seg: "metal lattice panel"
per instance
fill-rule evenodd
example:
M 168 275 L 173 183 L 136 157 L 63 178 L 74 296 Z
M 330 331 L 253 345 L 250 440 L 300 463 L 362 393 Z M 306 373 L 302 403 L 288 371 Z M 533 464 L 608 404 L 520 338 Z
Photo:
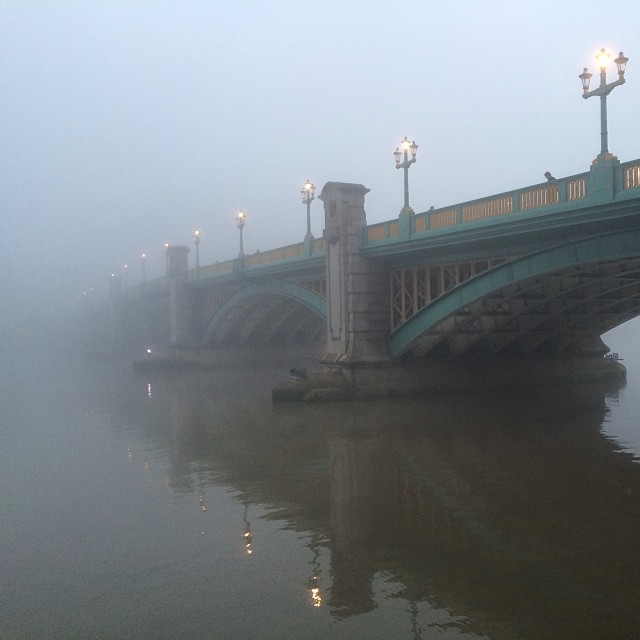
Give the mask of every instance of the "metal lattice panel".
M 640 259 L 623 263 L 604 264 L 552 273 L 545 277 L 537 277 L 529 283 L 523 282 L 503 289 L 500 294 L 487 297 L 470 306 L 457 311 L 422 338 L 417 351 L 422 353 L 440 343 L 445 343 L 450 353 L 457 356 L 474 349 L 496 353 L 508 348 L 526 352 L 547 348 L 568 348 L 586 336 L 605 331 L 637 315 L 640 311 Z
M 390 323 L 392 330 L 400 326 L 418 312 L 440 296 L 473 277 L 482 273 L 504 262 L 509 258 L 501 257 L 491 259 L 473 260 L 441 265 L 395 269 L 390 272 L 390 306 L 391 312 Z

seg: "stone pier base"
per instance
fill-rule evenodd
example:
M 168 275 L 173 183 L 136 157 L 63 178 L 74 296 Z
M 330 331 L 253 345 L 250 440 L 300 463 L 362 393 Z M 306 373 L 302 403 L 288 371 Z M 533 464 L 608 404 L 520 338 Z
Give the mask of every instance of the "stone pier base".
M 452 358 L 440 358 L 408 359 L 398 362 L 344 366 L 325 366 L 323 370 L 309 376 L 307 380 L 286 382 L 279 385 L 274 389 L 272 396 L 275 401 L 356 399 L 378 397 L 420 395 L 427 395 L 435 393 L 456 393 L 468 391 L 500 391 L 601 381 L 621 381 L 626 377 L 626 368 L 615 360 L 598 356 L 570 356 L 554 355 L 525 357 L 521 356 L 457 360 Z

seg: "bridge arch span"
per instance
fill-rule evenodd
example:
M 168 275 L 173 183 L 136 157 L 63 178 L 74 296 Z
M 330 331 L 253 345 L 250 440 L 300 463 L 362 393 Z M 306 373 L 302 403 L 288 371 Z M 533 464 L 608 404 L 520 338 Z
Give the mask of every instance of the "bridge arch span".
M 294 342 L 298 340 L 311 341 L 322 339 L 326 334 L 326 300 L 315 292 L 291 282 L 282 280 L 267 281 L 269 282 L 248 284 L 225 300 L 209 319 L 203 331 L 203 342 L 221 344 L 227 342 L 244 344 L 258 342 L 264 343 L 286 341 Z
M 434 350 L 456 356 L 475 351 L 493 354 L 506 350 L 522 352 L 563 351 L 578 351 L 590 344 L 592 348 L 606 350 L 599 339 L 600 335 L 640 314 L 640 230 L 616 233 L 565 243 L 504 263 L 465 282 L 444 294 L 415 314 L 392 334 L 388 341 L 390 355 L 397 357 L 409 352 L 422 356 Z

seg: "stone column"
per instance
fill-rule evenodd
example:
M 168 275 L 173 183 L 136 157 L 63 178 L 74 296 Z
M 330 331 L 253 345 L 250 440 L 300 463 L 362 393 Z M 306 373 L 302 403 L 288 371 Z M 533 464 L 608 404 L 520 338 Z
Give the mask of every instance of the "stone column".
M 326 268 L 327 296 L 327 350 L 322 362 L 329 364 L 339 364 L 349 366 L 370 365 L 389 361 L 386 343 L 389 327 L 388 275 L 385 268 L 367 261 L 361 251 L 361 241 L 367 225 L 364 204 L 365 195 L 370 190 L 359 184 L 329 182 L 324 187 L 320 196 L 325 208 L 325 237 L 327 241 Z
M 169 340 L 170 346 L 179 346 L 189 344 L 193 339 L 192 322 L 192 308 L 187 282 L 189 248 L 185 246 L 168 246 L 167 251 L 167 280 L 169 295 Z

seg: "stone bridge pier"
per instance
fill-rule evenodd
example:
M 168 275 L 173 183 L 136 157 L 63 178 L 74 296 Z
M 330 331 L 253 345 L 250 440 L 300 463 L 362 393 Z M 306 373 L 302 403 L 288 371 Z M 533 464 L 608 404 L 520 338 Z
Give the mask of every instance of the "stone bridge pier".
M 382 263 L 366 259 L 362 251 L 362 239 L 367 227 L 365 197 L 370 190 L 360 184 L 329 182 L 324 187 L 319 197 L 324 202 L 325 222 L 326 258 L 327 336 L 326 351 L 320 361 L 328 370 L 342 373 L 351 390 L 372 390 L 375 396 L 383 389 L 398 391 L 407 388 L 406 373 L 404 362 L 390 357 L 387 342 L 390 331 L 390 317 L 389 278 L 388 267 Z
M 525 356 L 521 354 L 482 355 L 460 358 L 431 354 L 425 357 L 415 357 L 409 354 L 397 359 L 390 354 L 388 338 L 391 332 L 389 280 L 389 266 L 383 261 L 373 260 L 363 254 L 363 238 L 367 228 L 365 197 L 369 190 L 360 184 L 328 182 L 319 197 L 324 202 L 326 253 L 327 345 L 321 363 L 330 369 L 342 371 L 351 389 L 374 393 L 412 393 L 427 390 L 451 390 L 497 388 L 516 386 L 543 385 L 573 380 L 624 377 L 623 368 L 611 361 L 601 359 L 607 349 L 597 335 L 586 344 L 582 354 L 554 353 Z
M 327 305 L 327 347 L 322 362 L 329 365 L 339 365 L 352 368 L 387 363 L 389 359 L 386 342 L 389 331 L 388 277 L 383 266 L 365 259 L 361 252 L 362 238 L 367 223 L 364 205 L 365 194 L 369 191 L 364 185 L 329 182 L 324 187 L 319 197 L 324 202 L 325 218 Z
M 193 297 L 193 292 L 187 287 L 188 269 L 188 260 L 189 248 L 185 246 L 168 246 L 167 251 L 167 280 L 169 304 L 169 346 L 173 349 L 195 344 L 195 313 Z

